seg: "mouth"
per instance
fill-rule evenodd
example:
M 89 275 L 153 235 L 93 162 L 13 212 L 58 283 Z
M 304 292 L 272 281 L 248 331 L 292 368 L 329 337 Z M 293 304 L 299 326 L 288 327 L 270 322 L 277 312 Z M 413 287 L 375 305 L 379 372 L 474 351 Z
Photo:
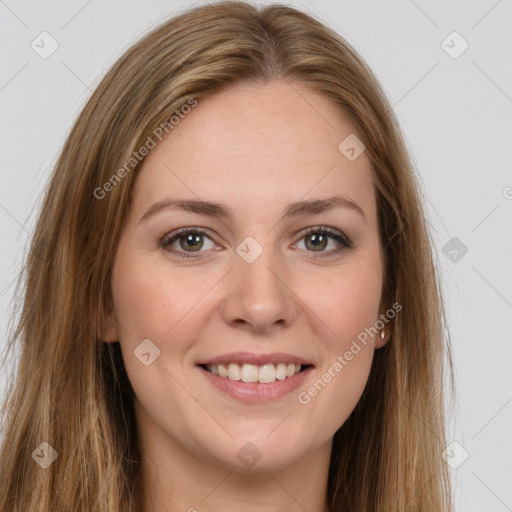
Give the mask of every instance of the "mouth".
M 288 394 L 302 385 L 309 374 L 314 370 L 315 366 L 303 359 L 289 354 L 266 354 L 235 353 L 200 362 L 196 365 L 209 384 L 226 394 L 238 400 L 249 402 L 264 402 L 275 400 Z
M 227 364 L 211 364 L 198 365 L 215 376 L 233 381 L 239 381 L 245 383 L 251 383 L 270 384 L 276 382 L 276 380 L 281 381 L 292 378 L 297 374 L 313 366 L 309 364 L 304 365 L 292 363 L 281 363 L 275 364 L 269 363 L 261 365 L 246 363 L 236 363 L 232 362 Z

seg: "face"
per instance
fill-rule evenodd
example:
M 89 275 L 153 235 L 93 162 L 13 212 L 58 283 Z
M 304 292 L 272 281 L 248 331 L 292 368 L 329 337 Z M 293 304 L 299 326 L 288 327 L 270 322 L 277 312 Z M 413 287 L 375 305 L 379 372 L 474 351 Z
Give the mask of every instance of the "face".
M 133 202 L 121 236 L 112 272 L 113 308 L 107 336 L 120 342 L 125 366 L 136 396 L 137 423 L 147 442 L 158 439 L 159 449 L 169 454 L 182 453 L 210 463 L 238 469 L 285 467 L 312 453 L 330 449 L 332 437 L 352 412 L 367 382 L 374 350 L 385 342 L 378 336 L 368 336 L 364 344 L 356 340 L 368 328 L 373 327 L 385 308 L 381 308 L 382 256 L 377 221 L 376 199 L 369 160 L 364 152 L 353 161 L 337 148 L 355 129 L 328 99 L 296 83 L 276 82 L 269 85 L 239 85 L 199 100 L 197 106 L 146 156 L 134 187 Z

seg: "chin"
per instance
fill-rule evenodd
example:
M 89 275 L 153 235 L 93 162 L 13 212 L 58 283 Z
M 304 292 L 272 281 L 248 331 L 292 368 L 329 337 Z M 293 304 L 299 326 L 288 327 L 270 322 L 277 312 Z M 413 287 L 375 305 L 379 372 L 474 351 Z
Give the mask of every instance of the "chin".
M 267 471 L 283 469 L 294 463 L 297 459 L 304 455 L 304 446 L 310 442 L 303 439 L 298 439 L 285 429 L 277 436 L 275 432 L 268 434 L 269 429 L 261 429 L 262 433 L 244 434 L 233 438 L 229 437 L 216 446 L 222 446 L 221 451 L 215 450 L 214 457 L 218 459 L 220 464 L 224 465 L 232 470 L 241 471 Z M 279 424 L 278 420 L 275 425 Z

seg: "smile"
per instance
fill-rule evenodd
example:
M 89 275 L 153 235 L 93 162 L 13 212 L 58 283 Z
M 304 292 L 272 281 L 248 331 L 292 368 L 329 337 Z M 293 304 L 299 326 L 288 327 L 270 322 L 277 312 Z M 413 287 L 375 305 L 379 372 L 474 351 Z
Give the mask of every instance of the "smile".
M 284 380 L 292 377 L 301 371 L 302 367 L 300 364 L 288 363 L 280 363 L 276 365 L 270 363 L 259 366 L 254 364 L 245 363 L 241 364 L 235 363 L 219 364 L 205 365 L 205 369 L 214 375 L 234 381 L 241 381 L 245 383 L 253 383 L 258 382 L 262 384 L 267 384 L 275 382 L 277 380 Z
M 314 369 L 313 365 L 293 365 L 293 375 L 288 376 L 288 367 L 292 371 L 291 362 L 289 365 L 285 364 L 286 374 L 285 378 L 277 378 L 283 376 L 283 366 L 270 364 L 266 364 L 259 366 L 250 364 L 246 365 L 242 364 L 198 365 L 198 369 L 212 388 L 239 401 L 249 403 L 265 403 L 276 400 L 297 391 L 304 383 Z M 259 379 L 249 382 L 242 380 L 242 372 L 245 379 L 255 378 L 257 370 Z M 223 377 L 219 374 L 213 374 L 216 365 L 218 373 L 227 374 Z M 230 378 L 230 373 L 235 379 Z M 260 382 L 260 378 L 266 382 Z

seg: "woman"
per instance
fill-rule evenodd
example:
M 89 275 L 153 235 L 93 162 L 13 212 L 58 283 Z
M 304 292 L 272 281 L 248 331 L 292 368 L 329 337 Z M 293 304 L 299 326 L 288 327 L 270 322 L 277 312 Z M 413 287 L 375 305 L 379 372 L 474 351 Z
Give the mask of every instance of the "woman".
M 20 343 L 19 370 L 5 405 L 5 433 L 0 462 L 0 510 L 154 511 L 197 510 L 422 511 L 451 511 L 450 485 L 444 460 L 443 353 L 449 346 L 443 328 L 443 309 L 418 185 L 395 118 L 375 77 L 346 41 L 312 17 L 286 6 L 253 7 L 238 1 L 197 7 L 164 23 L 128 50 L 101 81 L 73 127 L 53 172 L 27 260 L 23 310 L 9 349 Z

